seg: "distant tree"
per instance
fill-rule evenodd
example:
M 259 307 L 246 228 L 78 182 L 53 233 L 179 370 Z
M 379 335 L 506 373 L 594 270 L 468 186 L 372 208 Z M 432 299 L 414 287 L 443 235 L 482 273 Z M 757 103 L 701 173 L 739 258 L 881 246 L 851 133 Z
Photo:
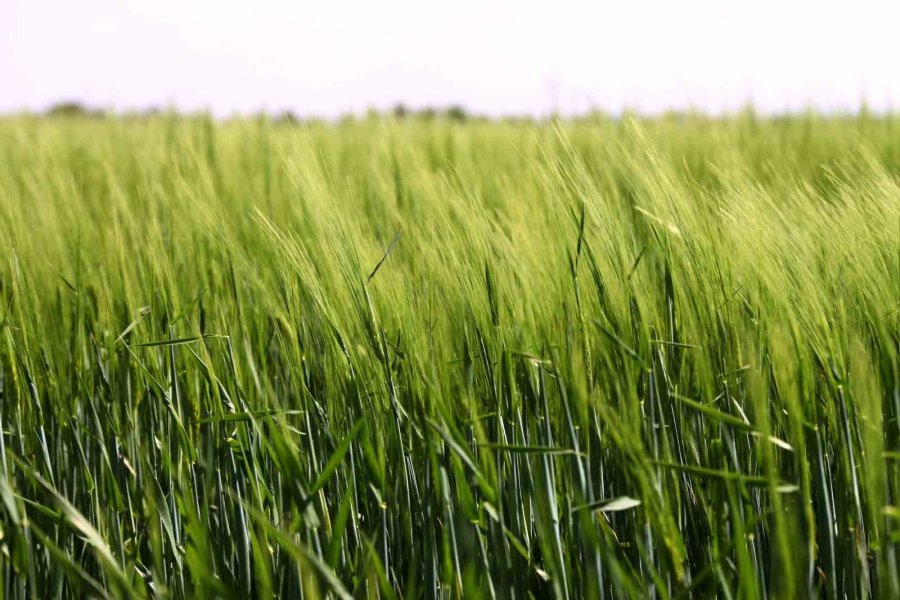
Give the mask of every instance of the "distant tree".
M 76 117 L 96 117 L 103 116 L 103 111 L 90 109 L 79 103 L 74 101 L 65 101 L 52 105 L 47 112 L 47 116 L 58 117 L 65 117 L 69 118 Z
M 393 116 L 397 119 L 404 119 L 410 116 L 410 110 L 402 103 L 397 103 L 392 110 Z
M 466 110 L 462 106 L 458 105 L 452 105 L 445 110 L 445 115 L 448 119 L 452 121 L 463 122 L 467 120 L 469 116 Z
M 301 120 L 296 114 L 289 110 L 285 110 L 278 115 L 274 120 L 275 124 L 291 125 L 295 125 L 299 124 Z

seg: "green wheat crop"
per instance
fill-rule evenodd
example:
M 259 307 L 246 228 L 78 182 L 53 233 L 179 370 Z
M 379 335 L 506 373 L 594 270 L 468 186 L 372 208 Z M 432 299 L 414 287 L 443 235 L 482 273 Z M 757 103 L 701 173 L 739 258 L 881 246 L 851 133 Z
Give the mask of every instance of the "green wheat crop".
M 760 117 L 747 112 L 727 118 L 590 119 L 552 124 L 383 118 L 291 126 L 253 119 L 217 122 L 202 117 L 104 118 L 7 117 L 0 121 L 0 584 L 4 598 L 104 597 L 345 598 L 897 598 L 900 590 L 900 117 Z

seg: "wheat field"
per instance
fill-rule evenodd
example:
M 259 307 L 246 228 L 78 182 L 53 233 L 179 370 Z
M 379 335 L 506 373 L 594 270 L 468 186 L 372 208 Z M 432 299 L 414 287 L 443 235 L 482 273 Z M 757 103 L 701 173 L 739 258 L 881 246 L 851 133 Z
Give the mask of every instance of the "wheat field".
M 872 115 L 764 117 L 747 111 L 724 118 L 682 115 L 531 122 L 379 117 L 324 123 L 281 124 L 264 118 L 217 121 L 205 116 L 103 117 L 7 117 L 0 120 L 0 585 L 4 598 L 109 597 L 196 598 L 888 598 L 900 592 L 900 117 Z

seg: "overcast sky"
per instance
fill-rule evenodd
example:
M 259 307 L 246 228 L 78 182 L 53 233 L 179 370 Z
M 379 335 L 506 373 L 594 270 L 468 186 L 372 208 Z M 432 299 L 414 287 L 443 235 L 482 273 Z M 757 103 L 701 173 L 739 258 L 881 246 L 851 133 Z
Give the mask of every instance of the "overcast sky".
M 476 112 L 542 114 L 556 107 L 569 114 L 595 107 L 615 112 L 627 107 L 649 112 L 692 107 L 715 112 L 739 108 L 748 102 L 765 111 L 801 110 L 808 106 L 826 110 L 857 110 L 863 98 L 877 111 L 900 106 L 900 0 L 811 1 L 801 0 L 651 0 L 530 2 L 526 0 L 458 1 L 245 0 L 0 0 L 0 112 L 43 108 L 60 100 L 76 100 L 95 106 L 122 110 L 170 105 L 182 110 L 209 109 L 218 115 L 265 110 L 329 116 L 402 102 L 412 106 L 461 104 Z

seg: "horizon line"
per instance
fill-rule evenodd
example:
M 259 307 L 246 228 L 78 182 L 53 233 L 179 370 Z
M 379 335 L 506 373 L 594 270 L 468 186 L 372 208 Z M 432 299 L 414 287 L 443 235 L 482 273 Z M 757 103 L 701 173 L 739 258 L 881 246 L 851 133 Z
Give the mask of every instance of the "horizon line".
M 391 117 L 399 119 L 411 119 L 448 118 L 452 120 L 502 121 L 509 120 L 535 121 L 574 120 L 596 117 L 619 119 L 630 117 L 648 119 L 671 117 L 696 117 L 714 119 L 725 119 L 747 114 L 772 119 L 812 115 L 826 117 L 846 117 L 857 116 L 890 117 L 900 112 L 893 106 L 873 108 L 863 97 L 855 108 L 843 107 L 822 108 L 810 100 L 803 108 L 791 107 L 776 110 L 761 108 L 749 101 L 735 107 L 714 110 L 692 105 L 648 110 L 624 106 L 617 110 L 595 106 L 582 110 L 546 110 L 538 112 L 518 111 L 487 112 L 470 109 L 464 103 L 452 101 L 438 104 L 419 105 L 398 101 L 386 106 L 373 105 L 357 110 L 347 110 L 328 116 L 312 111 L 300 111 L 292 108 L 247 110 L 235 110 L 225 114 L 218 114 L 209 107 L 186 109 L 174 103 L 125 108 L 116 106 L 103 107 L 93 103 L 70 99 L 63 99 L 49 103 L 42 108 L 24 107 L 0 110 L 0 119 L 23 117 L 148 118 L 156 116 L 206 117 L 218 121 L 263 118 L 276 121 L 313 122 L 336 122 Z

